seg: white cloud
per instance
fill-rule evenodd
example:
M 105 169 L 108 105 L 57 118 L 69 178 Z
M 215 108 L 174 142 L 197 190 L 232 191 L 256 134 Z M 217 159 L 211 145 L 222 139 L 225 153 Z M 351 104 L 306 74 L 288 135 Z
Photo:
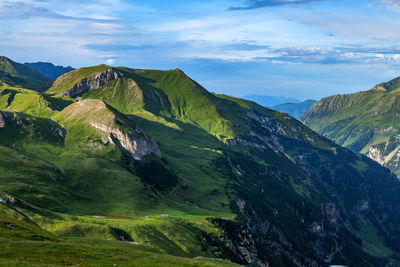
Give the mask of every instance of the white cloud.
M 106 63 L 110 65 L 114 64 L 115 63 L 115 59 L 107 59 Z
M 400 54 L 397 54 L 392 57 L 395 61 L 400 61 Z

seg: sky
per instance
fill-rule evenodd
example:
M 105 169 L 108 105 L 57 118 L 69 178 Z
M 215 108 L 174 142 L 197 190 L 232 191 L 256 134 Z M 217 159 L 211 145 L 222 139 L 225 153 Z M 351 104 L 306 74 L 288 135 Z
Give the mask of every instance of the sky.
M 47 61 L 59 65 L 78 67 L 106 64 L 136 68 L 167 69 L 179 68 L 210 91 L 241 97 L 249 94 L 294 97 L 300 100 L 317 99 L 335 94 L 349 93 L 368 89 L 379 83 L 400 76 L 400 0 L 200 0 L 67 0 L 0 0 L 0 54 L 19 62 Z

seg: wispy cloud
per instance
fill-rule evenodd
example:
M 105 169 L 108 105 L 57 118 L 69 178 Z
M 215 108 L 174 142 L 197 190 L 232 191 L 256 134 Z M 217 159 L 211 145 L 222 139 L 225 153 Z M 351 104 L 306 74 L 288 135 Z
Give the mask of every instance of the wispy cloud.
M 19 19 L 25 19 L 23 20 L 34 18 L 47 18 L 54 19 L 71 20 L 91 22 L 110 22 L 110 20 L 96 18 L 86 17 L 66 16 L 50 10 L 46 8 L 36 6 L 33 4 L 22 2 L 13 2 L 7 1 L 0 5 L 0 20 Z
M 247 51 L 260 50 L 269 49 L 270 47 L 271 46 L 263 45 L 259 45 L 255 43 L 257 42 L 248 42 L 244 41 L 239 43 L 234 43 L 221 46 L 220 48 L 224 50 L 228 50 Z
M 90 50 L 104 51 L 107 52 L 126 52 L 134 50 L 141 50 L 145 49 L 154 48 L 154 46 L 146 45 L 136 45 L 118 44 L 87 44 L 82 46 L 82 48 Z
M 229 8 L 228 10 L 248 10 L 261 8 L 272 7 L 288 5 L 296 5 L 305 4 L 313 2 L 331 1 L 333 0 L 247 0 L 240 6 L 234 6 Z M 375 0 L 381 2 L 392 8 L 400 8 L 400 0 Z
M 384 3 L 388 5 L 393 8 L 400 8 L 400 0 L 380 0 Z
M 291 47 L 274 49 L 270 50 L 270 55 L 263 57 L 257 57 L 253 60 L 262 60 L 274 62 L 299 63 L 302 64 L 378 64 L 386 64 L 390 63 L 395 64 L 400 64 L 400 49 L 395 47 L 370 47 L 354 46 L 352 47 L 340 47 L 332 48 L 310 47 Z
M 324 0 L 248 0 L 244 2 L 242 6 L 236 7 L 230 7 L 229 10 L 239 10 L 254 9 L 266 7 L 280 6 L 284 5 L 288 5 L 305 4 L 311 2 L 322 1 Z

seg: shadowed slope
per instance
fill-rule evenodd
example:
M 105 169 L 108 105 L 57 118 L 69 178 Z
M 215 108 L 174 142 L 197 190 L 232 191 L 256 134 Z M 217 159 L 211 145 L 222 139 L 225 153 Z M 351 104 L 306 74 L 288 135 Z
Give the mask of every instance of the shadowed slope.
M 38 72 L 30 67 L 13 61 L 5 57 L 0 56 L 0 70 L 10 75 L 6 81 L 7 81 L 16 85 L 19 85 L 23 87 L 40 91 L 45 89 L 50 79 L 48 79 Z M 4 78 L 5 75 L 0 75 L 0 79 Z

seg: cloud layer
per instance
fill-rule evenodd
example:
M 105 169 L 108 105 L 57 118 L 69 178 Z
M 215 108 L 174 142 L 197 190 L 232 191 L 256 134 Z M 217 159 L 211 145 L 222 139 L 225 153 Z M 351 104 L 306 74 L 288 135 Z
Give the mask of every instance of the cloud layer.
M 222 0 L 218 1 L 172 0 L 141 1 L 137 0 L 73 0 L 69 1 L 55 0 L 0 0 L 0 53 L 21 62 L 42 60 L 76 67 L 103 63 L 141 68 L 159 68 L 166 69 L 179 67 L 212 90 L 240 96 L 251 93 L 293 96 L 299 98 L 316 98 L 334 93 L 340 88 L 343 92 L 368 88 L 374 84 L 400 75 L 400 39 L 398 14 L 399 0 L 259 0 Z M 324 91 L 319 90 L 323 85 Z

